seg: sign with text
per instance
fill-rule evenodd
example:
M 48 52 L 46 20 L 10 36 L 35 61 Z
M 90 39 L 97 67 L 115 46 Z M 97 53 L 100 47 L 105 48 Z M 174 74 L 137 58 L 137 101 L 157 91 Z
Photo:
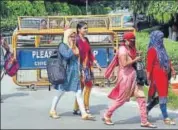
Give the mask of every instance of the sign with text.
M 18 48 L 17 51 L 17 58 L 19 62 L 20 66 L 20 69 L 44 69 L 46 68 L 47 60 L 51 55 L 53 51 L 57 49 L 58 48 Z
M 20 69 L 46 69 L 47 60 L 51 55 L 53 51 L 57 49 L 58 48 L 18 48 L 17 51 L 17 58 L 19 62 L 20 65 Z M 100 65 L 102 67 L 107 67 L 109 62 L 111 61 L 114 55 L 114 53 L 113 48 L 92 48 L 92 50 L 93 54 Z

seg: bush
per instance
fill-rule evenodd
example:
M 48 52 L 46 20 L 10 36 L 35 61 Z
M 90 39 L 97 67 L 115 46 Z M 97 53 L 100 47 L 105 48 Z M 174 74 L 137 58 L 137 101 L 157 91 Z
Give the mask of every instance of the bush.
M 168 54 L 177 72 L 178 72 L 178 42 L 173 41 L 169 39 L 165 38 L 164 40 L 164 44 Z M 136 43 L 138 50 L 144 51 L 143 52 L 143 56 L 145 60 L 146 58 L 147 51 L 149 40 L 149 34 L 146 32 L 137 32 L 136 35 Z

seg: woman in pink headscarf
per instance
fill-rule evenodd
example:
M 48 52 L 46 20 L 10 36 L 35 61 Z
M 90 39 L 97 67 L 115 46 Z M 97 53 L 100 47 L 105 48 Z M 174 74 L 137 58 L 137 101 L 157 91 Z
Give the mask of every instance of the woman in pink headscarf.
M 136 78 L 136 72 L 133 66 L 133 64 L 142 59 L 141 58 L 139 55 L 137 58 L 137 54 L 135 44 L 135 36 L 132 32 L 128 32 L 123 35 L 124 41 L 119 48 L 118 53 L 117 51 L 116 55 L 111 63 L 108 67 L 106 71 L 105 76 L 107 78 L 109 78 L 112 73 L 112 71 L 116 65 L 119 65 L 118 74 L 118 79 L 115 87 L 111 92 L 108 97 L 114 100 L 113 104 L 110 106 L 109 107 L 105 113 L 104 112 L 103 120 L 107 125 L 111 125 L 115 124 L 111 121 L 111 117 L 115 110 L 120 107 L 126 102 L 130 100 L 130 97 L 134 96 L 138 99 L 137 100 L 139 106 L 141 121 L 141 125 L 142 127 L 146 127 L 155 128 L 156 126 L 147 121 L 146 104 L 146 102 L 144 93 L 141 87 L 137 85 Z

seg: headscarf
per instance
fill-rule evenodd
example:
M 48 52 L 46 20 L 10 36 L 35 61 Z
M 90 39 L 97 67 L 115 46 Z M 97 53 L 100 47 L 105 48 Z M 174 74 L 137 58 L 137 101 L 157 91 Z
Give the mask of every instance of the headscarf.
M 130 41 L 131 39 L 135 39 L 135 36 L 133 32 L 125 32 L 123 36 L 123 40 L 127 40 L 129 43 L 129 48 L 131 49 L 128 50 L 129 54 L 132 59 L 135 59 L 136 55 L 137 57 L 136 50 L 135 42 Z M 125 42 L 124 42 L 120 45 L 122 45 L 126 46 Z
M 162 32 L 158 30 L 154 31 L 150 34 L 150 42 L 148 47 L 148 51 L 150 48 L 155 48 L 156 52 L 157 52 L 157 56 L 160 63 L 161 67 L 167 70 L 169 69 L 169 58 L 165 49 L 163 42 L 164 35 L 163 32 Z
M 63 43 L 64 43 L 69 46 L 69 41 L 68 40 L 70 35 L 74 33 L 75 33 L 77 32 L 73 29 L 68 29 L 64 31 Z

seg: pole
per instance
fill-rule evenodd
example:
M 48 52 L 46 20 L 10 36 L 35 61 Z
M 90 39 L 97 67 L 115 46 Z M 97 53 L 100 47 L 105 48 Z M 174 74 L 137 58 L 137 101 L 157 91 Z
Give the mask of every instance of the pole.
M 106 49 L 107 53 L 107 67 L 109 64 L 109 47 Z M 107 86 L 110 87 L 110 82 L 108 78 L 107 81 Z
M 88 0 L 86 0 L 86 15 L 88 15 Z

